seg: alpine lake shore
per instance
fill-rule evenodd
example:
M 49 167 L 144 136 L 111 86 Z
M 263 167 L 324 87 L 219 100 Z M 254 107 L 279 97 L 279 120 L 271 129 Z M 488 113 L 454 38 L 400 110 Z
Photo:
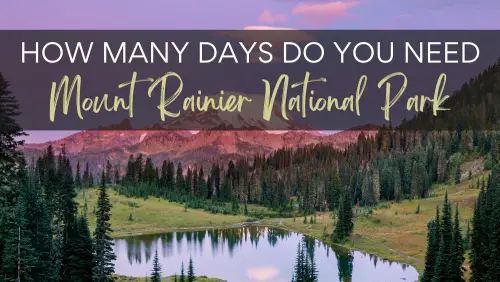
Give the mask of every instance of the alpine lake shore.
M 434 185 L 431 196 L 425 199 L 405 200 L 398 203 L 385 201 L 373 207 L 355 207 L 355 226 L 353 234 L 342 247 L 364 252 L 392 261 L 405 263 L 413 266 L 422 275 L 425 260 L 427 237 L 427 223 L 436 215 L 436 206 L 442 206 L 445 191 L 447 191 L 451 203 L 458 206 L 462 221 L 461 230 L 465 234 L 468 222 L 472 218 L 474 206 L 479 190 L 475 186 L 478 180 L 488 176 L 486 171 L 473 176 L 471 180 L 465 180 L 455 185 Z M 118 194 L 114 189 L 109 189 L 110 200 L 113 206 L 111 212 L 111 224 L 113 238 L 150 234 L 156 234 L 180 231 L 192 231 L 212 229 L 236 228 L 251 225 L 266 226 L 303 234 L 332 245 L 330 237 L 334 227 L 334 218 L 331 212 L 318 212 L 315 217 L 315 223 L 310 223 L 311 216 L 307 217 L 306 224 L 303 217 L 289 218 L 272 218 L 256 219 L 249 216 L 216 214 L 196 209 L 187 209 L 181 204 L 154 197 L 144 198 L 128 198 Z M 97 194 L 96 188 L 78 192 L 77 200 L 81 208 L 86 206 L 90 230 L 95 228 L 94 208 L 96 208 Z M 247 205 L 249 214 L 270 213 L 267 208 L 256 205 Z M 117 281 L 143 281 L 145 278 L 116 275 Z M 199 277 L 197 281 L 214 282 L 225 281 L 214 278 Z M 165 277 L 163 281 L 174 281 L 172 277 Z M 465 266 L 468 271 L 467 259 Z

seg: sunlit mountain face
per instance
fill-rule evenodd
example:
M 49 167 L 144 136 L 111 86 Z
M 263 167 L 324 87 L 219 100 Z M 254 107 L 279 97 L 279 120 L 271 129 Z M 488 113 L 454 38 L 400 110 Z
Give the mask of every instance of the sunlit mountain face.
M 225 162 L 231 159 L 243 158 L 250 158 L 256 154 L 268 154 L 283 147 L 292 148 L 320 143 L 328 143 L 337 148 L 343 148 L 352 142 L 356 141 L 361 132 L 368 136 L 375 133 L 376 127 L 368 126 L 345 131 L 329 131 L 323 132 L 297 122 L 291 118 L 287 120 L 283 119 L 279 108 L 275 107 L 273 111 L 272 123 L 262 123 L 262 120 L 250 113 L 258 111 L 248 111 L 241 115 L 228 115 L 223 112 L 210 111 L 204 112 L 191 112 L 181 117 L 162 123 L 155 124 L 145 129 L 131 130 L 130 121 L 124 121 L 116 125 L 104 127 L 113 130 L 90 130 L 77 132 L 62 138 L 58 138 L 58 134 L 54 135 L 56 140 L 39 143 L 27 142 L 24 147 L 26 158 L 37 157 L 51 143 L 57 154 L 64 144 L 67 153 L 73 162 L 89 163 L 90 169 L 97 172 L 108 160 L 115 165 L 119 165 L 124 168 L 130 155 L 142 154 L 151 158 L 156 165 L 160 166 L 165 159 L 190 164 L 195 163 L 208 166 L 215 162 Z M 183 130 L 183 128 L 206 128 L 203 130 Z M 41 136 L 47 139 L 46 132 L 36 132 Z M 274 130 L 276 128 L 287 130 Z

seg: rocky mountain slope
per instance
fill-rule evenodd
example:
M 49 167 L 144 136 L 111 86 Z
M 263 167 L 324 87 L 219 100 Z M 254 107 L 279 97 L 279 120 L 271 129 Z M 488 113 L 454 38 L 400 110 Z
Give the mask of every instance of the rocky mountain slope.
M 99 171 L 108 159 L 114 165 L 118 164 L 124 168 L 130 155 L 142 154 L 151 158 L 159 166 L 166 158 L 176 162 L 209 164 L 216 161 L 225 161 L 241 157 L 250 157 L 255 154 L 267 154 L 283 147 L 296 147 L 319 143 L 329 143 L 338 148 L 342 148 L 346 145 L 357 140 L 359 134 L 362 130 L 369 135 L 375 133 L 376 127 L 371 126 L 330 134 L 326 134 L 313 130 L 309 126 L 300 124 L 292 119 L 287 120 L 283 119 L 277 106 L 273 113 L 272 123 L 262 123 L 261 119 L 247 114 L 227 115 L 223 112 L 210 111 L 206 112 L 192 112 L 173 120 L 146 128 L 133 130 L 128 120 L 119 124 L 92 130 L 83 131 L 59 140 L 38 144 L 25 144 L 24 149 L 25 155 L 29 158 L 39 156 L 50 143 L 58 153 L 64 144 L 67 153 L 73 161 L 88 162 L 92 171 Z M 201 128 L 204 130 L 182 130 L 182 128 Z M 271 130 L 277 128 L 285 130 Z

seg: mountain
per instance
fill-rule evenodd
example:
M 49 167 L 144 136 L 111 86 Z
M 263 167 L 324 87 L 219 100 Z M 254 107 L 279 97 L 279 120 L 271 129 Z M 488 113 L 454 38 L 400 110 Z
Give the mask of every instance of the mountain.
M 155 165 L 160 165 L 166 158 L 176 162 L 191 163 L 195 162 L 204 165 L 208 165 L 216 161 L 226 162 L 230 159 L 245 157 L 251 157 L 255 154 L 268 154 L 282 147 L 295 147 L 321 143 L 329 143 L 338 148 L 343 148 L 348 144 L 357 140 L 359 133 L 363 131 L 368 135 L 374 134 L 376 130 L 373 126 L 358 128 L 333 134 L 324 134 L 309 127 L 298 123 L 292 119 L 286 120 L 281 116 L 279 109 L 275 107 L 270 123 L 265 125 L 259 118 L 246 113 L 253 113 L 257 111 L 250 111 L 236 115 L 228 115 L 221 111 L 191 112 L 179 118 L 152 126 L 148 128 L 133 130 L 129 121 L 124 121 L 119 124 L 80 132 L 59 140 L 38 144 L 26 144 L 23 149 L 27 158 L 38 157 L 50 143 L 58 153 L 64 144 L 67 153 L 74 162 L 88 163 L 92 171 L 98 172 L 108 159 L 114 165 L 119 163 L 123 170 L 130 155 L 142 154 L 152 158 Z M 181 130 L 181 128 L 205 128 L 197 131 Z M 273 128 L 287 129 L 273 132 Z
M 38 157 L 50 143 L 58 153 L 64 144 L 67 153 L 73 161 L 88 162 L 93 171 L 98 171 L 109 159 L 113 165 L 119 163 L 123 169 L 130 155 L 142 154 L 151 157 L 156 165 L 160 165 L 166 158 L 176 162 L 191 163 L 195 162 L 207 165 L 215 161 L 223 161 L 243 157 L 250 157 L 256 154 L 268 154 L 282 147 L 296 147 L 320 143 L 329 143 L 338 148 L 343 148 L 348 144 L 356 141 L 361 131 L 350 130 L 329 135 L 322 134 L 312 131 L 290 131 L 278 134 L 265 131 L 250 130 L 246 131 L 231 130 L 219 131 L 212 131 L 202 130 L 196 133 L 192 133 L 188 131 L 83 131 L 59 140 L 38 144 L 26 144 L 23 149 L 27 158 Z M 373 135 L 375 131 L 362 131 L 368 135 Z

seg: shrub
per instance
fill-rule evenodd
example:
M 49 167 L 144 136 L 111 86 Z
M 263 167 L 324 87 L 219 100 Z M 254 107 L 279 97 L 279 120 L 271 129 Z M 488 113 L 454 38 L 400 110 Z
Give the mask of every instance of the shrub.
M 137 202 L 133 201 L 128 201 L 128 206 L 134 208 L 138 208 L 139 206 L 139 204 Z

